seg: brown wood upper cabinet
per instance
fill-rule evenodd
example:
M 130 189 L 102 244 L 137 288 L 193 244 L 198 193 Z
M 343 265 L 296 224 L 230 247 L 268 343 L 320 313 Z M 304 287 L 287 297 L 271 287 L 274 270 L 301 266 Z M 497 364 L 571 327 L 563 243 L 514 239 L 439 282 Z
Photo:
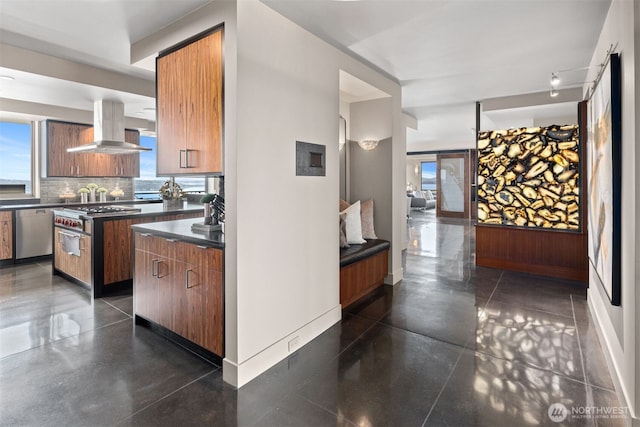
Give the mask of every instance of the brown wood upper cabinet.
M 68 153 L 67 149 L 92 142 L 94 138 L 93 127 L 89 125 L 54 121 L 49 120 L 46 123 L 47 141 L 47 177 L 139 177 L 139 154 L 114 155 L 93 153 Z M 139 144 L 139 132 L 135 130 L 125 130 L 125 141 Z
M 157 59 L 157 173 L 162 176 L 169 175 L 222 174 L 222 117 L 223 111 L 222 44 L 223 30 L 220 28 L 206 35 L 161 55 Z

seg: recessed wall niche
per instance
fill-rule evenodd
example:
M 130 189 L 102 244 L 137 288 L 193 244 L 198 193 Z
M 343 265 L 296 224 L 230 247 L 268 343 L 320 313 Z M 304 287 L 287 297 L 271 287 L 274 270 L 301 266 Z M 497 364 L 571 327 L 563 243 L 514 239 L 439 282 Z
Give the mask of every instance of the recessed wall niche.
M 478 209 L 477 216 L 479 224 L 580 231 L 580 150 L 577 125 L 559 126 L 524 128 L 480 132 L 478 140 Z
M 326 147 L 323 145 L 304 142 L 300 141 L 296 141 L 296 176 L 326 176 Z

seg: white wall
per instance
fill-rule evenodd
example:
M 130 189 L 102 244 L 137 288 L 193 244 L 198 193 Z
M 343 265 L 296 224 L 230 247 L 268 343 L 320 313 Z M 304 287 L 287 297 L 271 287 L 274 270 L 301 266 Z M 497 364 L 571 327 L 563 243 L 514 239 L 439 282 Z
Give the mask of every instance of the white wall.
M 613 364 L 614 370 L 613 375 L 620 386 L 632 413 L 637 419 L 640 415 L 640 291 L 637 287 L 640 282 L 640 272 L 638 268 L 640 256 L 638 233 L 640 226 L 639 191 L 640 151 L 636 147 L 639 134 L 637 123 L 640 123 L 640 87 L 636 85 L 639 71 L 635 64 L 640 57 L 640 42 L 638 34 L 640 27 L 640 6 L 637 1 L 621 0 L 613 0 L 591 62 L 592 68 L 587 76 L 586 81 L 594 80 L 595 73 L 599 70 L 598 64 L 602 63 L 610 46 L 617 45 L 616 51 L 621 54 L 622 82 L 622 193 L 622 239 L 621 258 L 622 280 L 621 307 L 612 307 L 594 271 L 590 270 L 590 280 L 588 294 L 589 306 L 598 326 L 603 347 Z M 640 420 L 636 419 L 633 425 L 640 425 Z
M 237 122 L 235 172 L 227 166 L 227 177 L 235 175 L 235 192 L 237 299 L 234 306 L 227 305 L 227 319 L 235 311 L 237 348 L 225 356 L 224 379 L 240 386 L 288 355 L 288 342 L 297 337 L 301 346 L 340 319 L 339 290 L 339 256 L 336 208 L 338 204 L 339 172 L 338 163 L 339 69 L 346 69 L 351 74 L 397 97 L 391 112 L 394 123 L 401 120 L 399 87 L 286 19 L 258 1 L 237 2 L 237 39 L 238 49 L 237 82 Z M 295 177 L 295 144 L 297 140 L 326 145 L 326 177 Z M 235 331 L 227 329 L 227 336 Z

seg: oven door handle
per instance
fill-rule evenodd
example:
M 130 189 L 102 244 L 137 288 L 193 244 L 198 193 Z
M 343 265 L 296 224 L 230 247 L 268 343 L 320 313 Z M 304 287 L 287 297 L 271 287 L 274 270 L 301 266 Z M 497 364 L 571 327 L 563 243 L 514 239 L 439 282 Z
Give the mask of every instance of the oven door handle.
M 58 230 L 59 235 L 63 235 L 72 238 L 80 239 L 82 235 L 74 234 Z
M 66 232 L 58 229 L 58 236 L 62 251 L 70 255 L 81 257 L 80 251 L 84 248 L 80 248 L 80 244 L 82 235 L 73 233 Z

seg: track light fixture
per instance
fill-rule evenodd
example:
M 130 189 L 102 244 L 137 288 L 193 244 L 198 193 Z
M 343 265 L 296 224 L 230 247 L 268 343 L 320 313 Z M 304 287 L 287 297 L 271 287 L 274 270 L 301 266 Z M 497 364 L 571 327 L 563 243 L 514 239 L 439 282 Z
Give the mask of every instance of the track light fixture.
M 560 78 L 559 78 L 557 73 L 555 71 L 552 75 L 550 82 L 553 87 L 554 85 L 554 87 L 560 83 Z

